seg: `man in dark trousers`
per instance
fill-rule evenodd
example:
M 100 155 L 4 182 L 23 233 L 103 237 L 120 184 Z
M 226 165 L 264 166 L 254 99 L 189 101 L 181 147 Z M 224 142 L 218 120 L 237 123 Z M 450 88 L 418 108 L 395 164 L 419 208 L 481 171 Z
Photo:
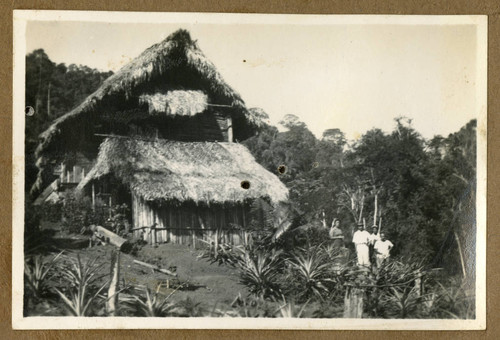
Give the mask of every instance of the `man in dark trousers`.
M 375 225 L 373 225 L 370 232 L 369 243 L 369 254 L 371 263 L 374 264 L 376 263 L 376 258 L 374 248 L 375 243 L 380 240 L 380 236 L 378 233 L 378 227 Z

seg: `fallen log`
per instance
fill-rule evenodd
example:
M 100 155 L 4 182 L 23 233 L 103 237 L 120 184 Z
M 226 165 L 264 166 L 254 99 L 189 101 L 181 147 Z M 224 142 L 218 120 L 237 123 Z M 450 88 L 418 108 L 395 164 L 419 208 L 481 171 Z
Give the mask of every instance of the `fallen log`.
M 163 273 L 169 275 L 176 277 L 177 277 L 177 274 L 170 271 L 169 270 L 158 267 L 158 266 L 143 262 L 138 260 L 134 260 L 134 263 L 147 267 L 152 269 Z
M 95 236 L 102 241 L 104 241 L 113 245 L 121 249 L 124 244 L 127 243 L 127 240 L 119 236 L 113 232 L 101 226 L 92 226 L 91 229 L 93 231 Z

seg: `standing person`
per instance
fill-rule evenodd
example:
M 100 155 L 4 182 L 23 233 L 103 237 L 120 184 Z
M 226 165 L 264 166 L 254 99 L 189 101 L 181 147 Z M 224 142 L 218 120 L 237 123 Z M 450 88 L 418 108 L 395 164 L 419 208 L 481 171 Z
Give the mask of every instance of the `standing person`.
M 390 257 L 390 251 L 393 247 L 393 243 L 390 241 L 386 239 L 385 233 L 381 233 L 380 236 L 380 240 L 376 241 L 374 248 L 376 255 L 376 260 L 378 269 L 386 259 Z
M 370 267 L 369 251 L 370 233 L 363 229 L 363 225 L 358 223 L 357 227 L 357 231 L 354 233 L 352 241 L 355 245 L 357 257 L 358 266 L 363 266 Z
M 371 231 L 369 241 L 369 257 L 372 264 L 375 264 L 376 262 L 376 258 L 374 248 L 375 243 L 380 240 L 380 236 L 378 233 L 378 229 L 377 225 L 373 225 L 371 229 Z
M 344 238 L 342 230 L 340 228 L 340 220 L 336 218 L 335 218 L 332 223 L 331 227 L 329 231 L 329 236 L 333 241 L 333 247 L 337 249 L 338 248 L 342 248 L 343 246 L 343 240 Z

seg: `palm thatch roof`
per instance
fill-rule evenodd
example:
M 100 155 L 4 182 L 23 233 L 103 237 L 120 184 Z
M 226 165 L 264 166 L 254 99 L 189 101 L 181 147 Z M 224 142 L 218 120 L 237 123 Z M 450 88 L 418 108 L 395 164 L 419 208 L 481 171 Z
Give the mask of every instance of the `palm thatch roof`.
M 188 69 L 198 76 L 197 82 L 207 86 L 206 90 L 210 91 L 212 96 L 220 100 L 219 104 L 225 104 L 244 109 L 245 105 L 240 96 L 228 85 L 224 81 L 211 62 L 206 58 L 188 32 L 184 30 L 177 30 L 163 41 L 148 48 L 144 52 L 106 80 L 101 87 L 88 97 L 78 106 L 68 113 L 56 119 L 52 125 L 40 135 L 41 142 L 36 151 L 39 156 L 51 147 L 51 143 L 60 142 L 57 137 L 66 129 L 72 130 L 82 116 L 88 114 L 95 118 L 99 110 L 104 108 L 106 99 L 121 97 L 128 100 L 132 97 L 143 95 L 141 85 L 153 82 L 168 82 L 169 73 L 175 73 L 175 69 Z M 174 81 L 181 81 L 179 78 Z
M 193 116 L 206 110 L 208 102 L 207 95 L 201 91 L 185 90 L 173 90 L 166 93 L 143 94 L 139 98 L 139 103 L 146 103 L 150 114 L 165 114 L 170 115 Z
M 96 153 L 101 140 L 95 137 L 95 133 L 114 133 L 108 129 L 119 122 L 130 118 L 137 119 L 160 113 L 168 115 L 194 115 L 205 109 L 207 105 L 214 104 L 226 106 L 225 111 L 232 115 L 239 130 L 258 128 L 260 120 L 247 110 L 241 97 L 225 82 L 213 63 L 208 60 L 186 30 L 180 29 L 169 36 L 163 41 L 150 47 L 108 79 L 78 106 L 71 111 L 55 120 L 51 126 L 40 135 L 40 142 L 36 150 L 40 172 L 33 191 L 41 190 L 44 168 L 56 157 L 59 161 L 65 152 L 77 150 Z M 250 137 L 246 131 L 238 138 L 239 131 L 234 129 L 235 138 L 241 140 Z
M 236 143 L 198 142 L 192 143 L 157 140 L 152 141 L 112 137 L 105 140 L 101 145 L 96 165 L 77 188 L 82 189 L 92 181 L 110 173 L 130 187 L 131 191 L 148 201 L 191 201 L 204 204 L 242 202 L 248 199 L 266 197 L 277 203 L 286 200 L 288 196 L 288 189 L 277 177 L 258 164 L 250 153 L 243 145 Z M 248 181 L 250 185 L 248 189 L 242 188 L 241 181 Z

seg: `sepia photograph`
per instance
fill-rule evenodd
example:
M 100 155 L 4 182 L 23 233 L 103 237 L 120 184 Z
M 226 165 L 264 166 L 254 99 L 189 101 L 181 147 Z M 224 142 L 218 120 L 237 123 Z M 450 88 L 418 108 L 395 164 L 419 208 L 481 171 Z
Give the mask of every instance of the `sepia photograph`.
M 328 329 L 484 329 L 486 308 L 486 120 L 487 20 L 485 16 L 407 16 L 162 13 L 15 10 L 14 15 L 13 270 L 13 327 L 19 329 L 154 328 Z

